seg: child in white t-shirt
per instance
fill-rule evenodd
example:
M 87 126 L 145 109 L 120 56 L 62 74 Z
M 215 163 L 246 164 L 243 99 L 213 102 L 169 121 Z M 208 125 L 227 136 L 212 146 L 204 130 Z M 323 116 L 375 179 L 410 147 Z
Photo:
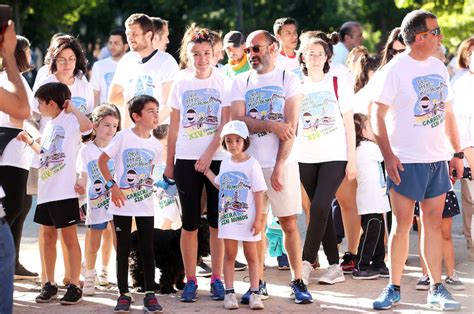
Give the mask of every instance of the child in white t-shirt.
M 103 151 L 109 144 L 116 132 L 120 124 L 120 118 L 118 110 L 114 105 L 102 104 L 94 109 L 92 113 L 93 131 L 92 140 L 82 147 L 79 153 L 78 162 L 78 168 L 79 176 L 76 182 L 75 188 L 78 193 L 87 195 L 87 207 L 86 224 L 89 228 L 86 233 L 85 254 L 85 260 L 86 271 L 84 275 L 85 279 L 83 289 L 84 295 L 93 295 L 95 288 L 95 265 L 98 251 L 101 245 L 101 239 L 104 231 L 111 230 L 113 217 L 108 211 L 110 199 L 110 193 L 104 187 L 105 181 L 98 168 L 98 159 Z M 105 237 L 102 248 L 103 260 L 102 271 L 103 279 L 107 281 L 107 270 L 112 243 L 112 237 Z M 109 169 L 113 174 L 113 160 L 109 160 Z M 108 253 L 104 256 L 104 250 Z M 111 243 L 104 243 L 107 241 Z
M 98 161 L 99 168 L 105 180 L 105 190 L 111 190 L 111 201 L 109 211 L 113 216 L 117 245 L 117 282 L 120 295 L 114 311 L 128 312 L 131 304 L 131 297 L 128 287 L 128 260 L 131 244 L 131 235 L 132 217 L 135 217 L 139 239 L 139 250 L 143 258 L 143 266 L 145 289 L 144 308 L 146 312 L 162 311 L 154 293 L 155 283 L 154 243 L 153 239 L 154 229 L 153 182 L 152 174 L 154 166 L 160 163 L 162 158 L 162 144 L 150 134 L 158 125 L 158 101 L 150 95 L 139 95 L 128 101 L 128 109 L 131 119 L 135 124 L 134 128 L 122 130 L 113 138 L 110 145 L 105 148 Z M 115 161 L 115 176 L 113 177 L 109 169 L 108 162 L 111 158 Z
M 224 239 L 225 252 L 224 263 L 224 274 L 226 290 L 223 306 L 227 309 L 238 309 L 238 304 L 233 286 L 234 282 L 234 265 L 238 249 L 238 240 L 243 241 L 244 252 L 249 268 L 251 294 L 249 299 L 250 309 L 263 309 L 262 297 L 259 293 L 259 274 L 258 265 L 257 242 L 261 240 L 261 218 L 263 206 L 263 192 L 267 190 L 261 166 L 257 160 L 245 153 L 250 144 L 249 132 L 245 123 L 236 120 L 225 124 L 221 134 L 223 138 L 222 146 L 233 156 L 222 161 L 218 177 L 210 170 L 205 174 L 219 189 L 219 206 L 218 237 Z
M 354 118 L 356 139 L 357 173 L 356 178 L 357 182 L 356 201 L 359 215 L 361 216 L 361 221 L 363 232 L 361 235 L 356 260 L 356 266 L 352 273 L 353 279 L 374 279 L 380 277 L 389 278 L 389 271 L 384 261 L 385 256 L 384 237 L 385 231 L 383 214 L 391 210 L 386 191 L 386 183 L 381 163 L 383 158 L 379 148 L 373 140 L 374 138 L 367 116 L 363 114 L 354 114 Z

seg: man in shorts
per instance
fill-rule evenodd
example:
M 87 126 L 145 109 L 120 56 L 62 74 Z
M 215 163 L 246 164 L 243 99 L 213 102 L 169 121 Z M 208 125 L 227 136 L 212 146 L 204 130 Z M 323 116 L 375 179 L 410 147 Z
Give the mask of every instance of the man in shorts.
M 409 231 L 412 224 L 414 203 L 419 200 L 421 207 L 422 234 L 421 245 L 422 256 L 427 266 L 431 284 L 427 299 L 429 305 L 439 307 L 444 310 L 454 310 L 460 308 L 460 304 L 453 299 L 451 295 L 441 283 L 442 251 L 439 246 L 442 241 L 441 224 L 446 192 L 451 188 L 450 175 L 452 168 L 456 169 L 458 176 L 462 174 L 463 164 L 456 123 L 452 110 L 453 93 L 449 85 L 449 75 L 444 64 L 432 56 L 441 43 L 442 37 L 436 16 L 426 11 L 416 10 L 407 14 L 401 25 L 401 31 L 405 44 L 411 48 L 395 58 L 384 67 L 375 87 L 372 99 L 376 103 L 375 114 L 377 122 L 375 128 L 376 139 L 383 154 L 388 175 L 387 186 L 390 196 L 395 224 L 389 239 L 390 283 L 373 303 L 373 308 L 377 310 L 388 309 L 400 301 L 400 282 L 409 247 Z M 452 156 L 447 145 L 447 138 L 456 153 Z M 450 160 L 449 172 L 445 160 Z

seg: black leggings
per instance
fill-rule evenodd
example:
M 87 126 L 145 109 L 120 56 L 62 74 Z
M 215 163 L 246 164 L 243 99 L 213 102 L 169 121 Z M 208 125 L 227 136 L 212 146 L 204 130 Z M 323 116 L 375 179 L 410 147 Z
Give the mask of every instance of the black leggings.
M 361 221 L 363 232 L 361 236 L 358 248 L 357 261 L 356 267 L 360 270 L 366 270 L 371 267 L 376 268 L 381 268 L 386 266 L 384 261 L 385 255 L 384 239 L 385 233 L 383 215 L 379 213 L 375 213 L 373 214 L 369 214 L 361 215 Z
M 324 250 L 330 265 L 338 264 L 339 260 L 337 245 L 337 239 L 332 216 L 331 203 L 345 175 L 346 161 L 330 161 L 332 162 L 314 163 L 299 163 L 300 175 L 300 179 L 311 201 L 310 213 L 310 217 L 303 249 L 303 259 L 313 264 L 316 260 L 317 254 L 322 241 Z
M 117 242 L 116 263 L 117 282 L 120 294 L 123 294 L 129 292 L 128 285 L 128 264 L 131 245 L 131 232 L 132 216 L 120 216 L 114 215 L 113 218 Z M 143 257 L 143 261 L 144 285 L 145 291 L 154 291 L 155 285 L 155 267 L 153 235 L 154 235 L 154 217 L 135 217 L 139 238 L 139 249 L 140 253 Z
M 2 186 L 6 195 L 3 203 L 5 207 L 6 219 L 10 227 L 15 245 L 16 257 L 15 267 L 18 267 L 19 263 L 19 256 L 23 225 L 28 214 L 32 203 L 32 197 L 26 194 L 26 187 L 28 175 L 28 170 L 16 167 L 8 166 L 0 166 L 0 186 Z

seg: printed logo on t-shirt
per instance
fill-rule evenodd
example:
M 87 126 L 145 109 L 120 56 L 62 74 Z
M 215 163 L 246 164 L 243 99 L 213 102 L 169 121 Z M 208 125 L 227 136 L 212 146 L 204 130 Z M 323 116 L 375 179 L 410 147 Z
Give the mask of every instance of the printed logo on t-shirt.
M 41 180 L 45 180 L 50 177 L 61 171 L 65 166 L 65 154 L 63 151 L 63 143 L 65 136 L 65 129 L 61 126 L 53 126 L 46 131 L 45 139 L 41 148 L 40 155 L 40 161 L 39 176 Z
M 127 199 L 137 203 L 149 198 L 152 197 L 153 189 L 152 190 L 153 184 L 152 172 L 155 155 L 153 151 L 145 149 L 125 149 L 122 155 L 124 173 L 120 179 L 120 188 Z
M 269 120 L 281 122 L 283 119 L 284 93 L 282 87 L 278 86 L 267 86 L 247 91 L 245 95 L 246 115 L 254 119 L 261 120 Z M 260 132 L 256 134 L 259 137 L 265 136 L 268 132 Z
M 294 68 L 292 71 L 293 73 L 297 75 L 297 77 L 301 80 L 303 80 L 304 76 L 302 71 L 300 67 L 296 67 L 298 68 Z
M 87 102 L 85 98 L 76 96 L 72 96 L 71 99 L 74 105 L 81 113 L 86 114 L 87 112 Z
M 109 88 L 114 76 L 114 73 L 116 72 L 109 72 L 104 74 L 104 79 L 106 86 L 106 97 L 108 97 L 109 93 Z
M 87 167 L 88 175 L 88 179 L 91 183 L 88 193 L 90 210 L 92 211 L 97 210 L 103 208 L 106 210 L 108 209 L 110 200 L 109 196 L 110 192 L 106 190 L 105 185 L 105 180 L 102 175 L 98 167 L 97 160 L 93 160 L 88 163 Z M 110 158 L 107 164 L 112 176 L 114 175 L 114 161 Z
M 184 131 L 187 136 L 191 140 L 207 136 L 213 136 L 216 132 L 219 120 L 218 115 L 219 109 L 221 105 L 220 94 L 217 89 L 204 88 L 204 89 L 185 91 L 182 96 L 183 112 L 182 123 Z
M 301 109 L 300 119 L 302 124 L 302 135 L 309 141 L 314 140 L 333 132 L 337 129 L 334 116 L 335 108 L 338 105 L 333 93 L 328 91 L 322 91 L 305 95 Z
M 138 77 L 135 88 L 135 92 L 134 96 L 142 95 L 146 95 L 153 96 L 154 94 L 155 84 L 154 84 L 152 76 L 148 75 L 143 75 Z
M 445 102 L 448 92 L 448 87 L 444 78 L 436 73 L 432 75 L 422 76 L 413 79 L 412 84 L 417 95 L 417 101 L 414 106 L 415 126 L 428 126 L 432 128 L 439 126 L 445 120 Z
M 222 174 L 220 179 L 219 217 L 219 225 L 234 224 L 234 223 L 241 224 L 248 219 L 248 204 L 246 203 L 248 194 L 250 191 L 250 182 L 248 178 L 244 173 L 238 172 L 227 172 Z

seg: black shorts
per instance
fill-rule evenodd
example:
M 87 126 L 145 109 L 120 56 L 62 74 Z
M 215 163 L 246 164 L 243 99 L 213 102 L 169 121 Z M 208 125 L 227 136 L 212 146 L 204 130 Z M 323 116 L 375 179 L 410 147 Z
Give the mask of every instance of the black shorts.
M 79 203 L 78 198 L 73 198 L 69 199 L 61 200 L 49 202 L 37 205 L 34 220 L 36 223 L 47 226 L 53 226 L 58 229 L 67 227 L 76 224 L 80 222 Z
M 195 170 L 194 166 L 197 160 L 187 160 L 177 159 L 174 168 L 174 174 L 182 209 L 182 226 L 185 231 L 194 231 L 198 229 L 200 223 L 201 211 L 201 200 L 204 185 L 206 189 L 207 199 L 207 217 L 209 225 L 214 228 L 218 228 L 218 190 L 209 180 L 205 175 Z M 218 175 L 221 161 L 212 161 L 210 167 L 214 174 Z

